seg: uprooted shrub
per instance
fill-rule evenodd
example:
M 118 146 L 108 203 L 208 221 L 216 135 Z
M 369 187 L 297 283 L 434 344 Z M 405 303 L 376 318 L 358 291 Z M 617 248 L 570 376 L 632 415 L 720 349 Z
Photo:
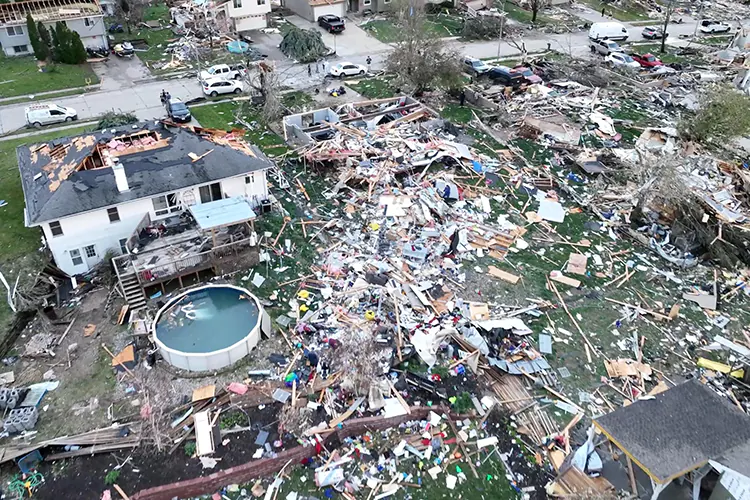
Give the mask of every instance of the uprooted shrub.
M 678 125 L 680 136 L 685 140 L 705 143 L 709 142 L 719 144 L 731 138 L 747 135 L 750 131 L 750 115 L 747 111 L 750 107 L 750 100 L 747 96 L 727 87 L 718 87 L 701 96 L 699 110 L 682 118 Z
M 462 32 L 462 36 L 467 39 L 474 40 L 485 40 L 496 39 L 502 36 L 504 22 L 504 18 L 496 16 L 478 16 L 466 19 Z
M 97 125 L 97 129 L 102 129 L 115 128 L 126 125 L 132 124 L 138 122 L 138 119 L 136 115 L 132 113 L 127 113 L 111 110 L 102 115 Z
M 302 63 L 309 63 L 318 60 L 325 55 L 328 51 L 322 39 L 321 32 L 314 30 L 304 30 L 293 26 L 284 36 L 279 48 L 286 56 Z

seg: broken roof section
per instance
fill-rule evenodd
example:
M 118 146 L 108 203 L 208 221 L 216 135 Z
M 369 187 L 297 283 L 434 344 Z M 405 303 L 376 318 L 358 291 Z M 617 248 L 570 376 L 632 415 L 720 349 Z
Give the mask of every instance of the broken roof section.
M 180 190 L 192 186 L 205 184 L 271 167 L 272 163 L 259 149 L 243 141 L 244 130 L 234 130 L 230 132 L 194 127 L 181 127 L 165 122 L 151 122 L 63 138 L 44 143 L 21 146 L 16 150 L 26 204 L 27 225 L 35 225 L 75 214 Z M 120 191 L 111 164 L 122 165 L 128 189 Z
M 328 140 L 339 134 L 349 134 L 360 137 L 365 137 L 368 131 L 374 131 L 376 127 L 390 123 L 394 125 L 398 123 L 416 120 L 426 117 L 437 117 L 434 112 L 411 97 L 407 96 L 379 99 L 349 103 L 343 105 L 335 109 L 325 108 L 286 116 L 283 120 L 285 139 L 291 142 L 302 144 L 311 144 L 317 141 Z
M 694 470 L 728 452 L 739 444 L 750 440 L 750 418 L 708 387 L 696 380 L 691 380 L 657 395 L 651 400 L 637 401 L 629 406 L 618 409 L 593 421 L 594 425 L 645 471 L 656 483 L 663 484 Z
M 98 0 L 56 0 L 54 1 L 30 1 L 7 3 L 0 4 L 0 25 L 10 25 L 25 24 L 27 16 L 30 12 L 36 22 L 54 22 L 60 20 L 85 17 L 95 15 L 101 15 L 102 11 Z

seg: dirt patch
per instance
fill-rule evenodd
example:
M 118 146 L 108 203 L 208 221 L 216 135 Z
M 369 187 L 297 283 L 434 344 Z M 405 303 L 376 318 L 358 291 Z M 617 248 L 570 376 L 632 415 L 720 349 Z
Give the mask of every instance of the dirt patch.
M 268 443 L 272 443 L 279 438 L 276 422 L 281 405 L 276 404 L 247 411 L 254 429 L 225 435 L 222 440 L 226 445 L 219 444 L 211 457 L 219 461 L 214 469 L 203 469 L 199 459 L 187 455 L 184 447 L 180 447 L 171 454 L 156 452 L 154 448 L 147 445 L 137 448 L 130 453 L 126 450 L 113 453 L 43 464 L 40 470 L 45 477 L 45 484 L 34 494 L 34 498 L 45 499 L 86 499 L 100 498 L 103 491 L 109 487 L 105 483 L 105 476 L 116 467 L 122 465 L 116 483 L 131 495 L 142 489 L 209 475 L 215 472 L 251 461 L 258 446 L 254 444 L 260 430 L 269 432 Z M 287 440 L 284 448 L 296 446 L 296 441 Z M 277 452 L 283 448 L 273 448 Z

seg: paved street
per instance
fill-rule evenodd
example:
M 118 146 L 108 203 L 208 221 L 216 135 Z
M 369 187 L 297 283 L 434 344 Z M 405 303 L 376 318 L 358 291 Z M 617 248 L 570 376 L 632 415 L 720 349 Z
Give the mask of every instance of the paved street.
M 166 88 L 174 96 L 186 100 L 203 95 L 195 78 L 176 79 L 165 81 L 146 81 L 138 62 L 130 63 L 116 60 L 114 62 L 106 63 L 112 67 L 96 69 L 102 77 L 102 90 L 79 96 L 66 97 L 55 100 L 58 104 L 76 109 L 81 120 L 92 119 L 112 109 L 133 112 L 141 119 L 152 119 L 165 116 L 159 100 L 161 89 Z M 370 37 L 358 27 L 350 25 L 351 29 L 335 38 L 339 56 L 330 62 L 349 61 L 359 64 L 365 64 L 366 57 L 371 56 L 373 60 L 372 69 L 381 69 L 391 47 Z M 587 31 L 561 35 L 551 35 L 540 33 L 522 40 L 528 52 L 538 52 L 546 50 L 549 42 L 552 49 L 570 53 L 580 56 L 589 53 Z M 449 41 L 460 53 L 479 58 L 510 57 L 520 54 L 519 49 L 504 41 L 500 43 L 494 41 L 465 43 L 456 41 Z M 323 83 L 322 73 L 316 73 L 314 66 L 312 78 L 307 76 L 307 66 L 279 60 L 279 71 L 285 86 L 297 89 L 308 88 L 317 84 L 323 88 L 331 85 L 330 81 Z M 24 104 L 0 107 L 0 134 L 5 134 L 25 127 Z M 678 35 L 692 35 L 695 29 L 695 21 L 684 17 L 685 24 L 669 24 L 669 43 L 679 43 Z M 630 41 L 641 41 L 642 27 L 629 27 Z M 602 19 L 598 13 L 587 13 L 591 20 Z M 326 43 L 331 43 L 332 35 L 324 34 Z M 309 23 L 298 18 L 298 24 Z

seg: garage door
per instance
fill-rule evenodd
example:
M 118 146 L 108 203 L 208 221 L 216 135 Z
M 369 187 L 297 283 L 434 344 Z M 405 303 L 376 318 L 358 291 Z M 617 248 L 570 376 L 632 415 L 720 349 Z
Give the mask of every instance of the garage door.
M 319 17 L 323 15 L 332 14 L 343 18 L 345 15 L 345 2 L 335 3 L 337 4 L 316 6 L 314 8 L 314 19 L 316 23 Z

